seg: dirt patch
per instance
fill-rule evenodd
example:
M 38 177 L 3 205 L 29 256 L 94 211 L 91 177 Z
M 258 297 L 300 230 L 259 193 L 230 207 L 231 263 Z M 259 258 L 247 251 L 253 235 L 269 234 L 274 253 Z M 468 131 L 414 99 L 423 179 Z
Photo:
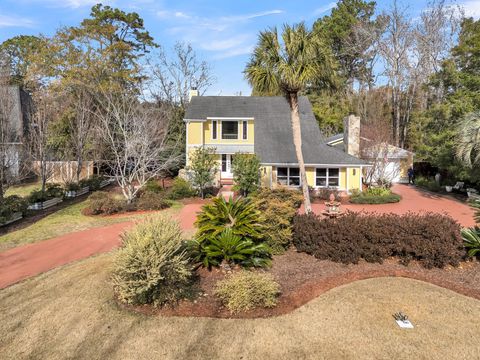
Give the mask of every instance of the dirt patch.
M 176 306 L 157 309 L 151 306 L 121 306 L 127 309 L 149 315 L 177 316 L 223 318 L 263 318 L 282 315 L 289 313 L 329 290 L 359 280 L 381 277 L 404 277 L 428 282 L 480 300 L 480 261 L 463 262 L 458 268 L 449 267 L 442 269 L 426 269 L 417 263 L 413 262 L 406 266 L 399 264 L 397 259 L 388 259 L 382 264 L 375 264 L 362 261 L 358 264 L 345 265 L 330 261 L 318 260 L 311 256 L 291 249 L 283 255 L 274 257 L 272 268 L 268 270 L 280 284 L 282 292 L 277 307 L 270 309 L 258 309 L 243 313 L 233 314 L 228 311 L 213 294 L 216 283 L 228 274 L 223 270 L 217 269 L 208 270 L 202 269 L 198 270 L 200 294 L 195 301 L 182 301 Z

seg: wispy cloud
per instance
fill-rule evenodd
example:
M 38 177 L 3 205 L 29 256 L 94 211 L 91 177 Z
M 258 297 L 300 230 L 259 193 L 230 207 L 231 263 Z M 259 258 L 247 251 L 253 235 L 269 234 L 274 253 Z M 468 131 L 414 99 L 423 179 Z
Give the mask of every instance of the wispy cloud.
M 336 6 L 336 3 L 334 2 L 332 2 L 324 6 L 318 8 L 313 11 L 314 15 L 320 15 L 325 13 L 332 9 Z
M 100 2 L 105 5 L 113 4 L 117 1 L 113 0 L 102 0 L 104 1 L 96 0 L 29 0 L 32 2 L 40 3 L 46 6 L 58 8 L 66 8 L 77 9 L 83 7 L 90 7 Z
M 20 17 L 13 15 L 8 15 L 0 14 L 0 28 L 5 27 L 32 27 L 36 24 L 33 20 L 26 18 Z
M 236 15 L 215 17 L 204 17 L 179 11 L 167 10 L 162 10 L 157 12 L 157 17 L 167 21 L 170 19 L 175 22 L 175 26 L 168 29 L 171 34 L 182 37 L 186 41 L 193 43 L 200 48 L 204 50 L 213 52 L 212 56 L 216 59 L 226 58 L 251 53 L 257 34 L 246 31 L 244 26 L 245 24 L 258 18 L 276 15 L 284 13 L 283 10 L 275 9 L 266 11 Z

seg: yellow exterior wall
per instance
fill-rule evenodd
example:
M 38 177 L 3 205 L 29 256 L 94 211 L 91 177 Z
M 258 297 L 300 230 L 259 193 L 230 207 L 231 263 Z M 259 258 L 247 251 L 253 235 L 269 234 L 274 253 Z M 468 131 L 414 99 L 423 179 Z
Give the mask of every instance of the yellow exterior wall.
M 187 144 L 190 145 L 199 145 L 203 144 L 203 123 L 201 122 L 188 122 L 187 125 Z
M 204 140 L 206 144 L 254 144 L 254 120 L 248 120 L 247 129 L 247 139 L 243 141 L 243 126 L 240 120 L 239 125 L 239 139 L 221 139 L 221 131 L 220 120 L 217 121 L 217 139 L 212 139 L 212 120 L 207 120 L 204 124 Z
M 315 187 L 315 175 L 316 169 L 314 168 L 310 168 L 308 167 L 304 170 L 306 170 L 307 184 L 312 187 Z
M 360 183 L 361 172 L 359 167 L 357 168 L 348 168 L 348 178 L 349 188 L 346 190 L 350 190 L 349 191 L 354 189 L 361 190 Z
M 261 167 L 261 176 L 260 185 L 263 187 L 270 187 L 270 181 L 272 178 L 272 166 L 263 166 L 265 167 Z

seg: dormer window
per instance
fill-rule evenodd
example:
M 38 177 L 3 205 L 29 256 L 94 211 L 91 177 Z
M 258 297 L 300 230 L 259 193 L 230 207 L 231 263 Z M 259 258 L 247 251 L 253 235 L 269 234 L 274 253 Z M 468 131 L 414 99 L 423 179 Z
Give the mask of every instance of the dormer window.
M 238 139 L 238 129 L 239 131 L 238 121 L 222 121 L 222 132 L 221 130 L 222 139 Z

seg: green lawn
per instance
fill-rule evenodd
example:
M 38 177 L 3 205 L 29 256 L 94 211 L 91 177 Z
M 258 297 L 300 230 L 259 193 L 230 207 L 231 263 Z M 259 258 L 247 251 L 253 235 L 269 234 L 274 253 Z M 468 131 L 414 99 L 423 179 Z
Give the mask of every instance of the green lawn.
M 6 194 L 7 196 L 16 195 L 23 197 L 27 197 L 32 191 L 40 189 L 41 187 L 40 183 L 35 183 L 23 184 L 21 185 L 13 186 L 8 189 L 7 188 Z
M 48 239 L 68 233 L 78 231 L 85 230 L 90 228 L 99 227 L 139 218 L 146 215 L 142 214 L 124 214 L 116 216 L 103 217 L 101 216 L 86 216 L 81 213 L 82 209 L 86 207 L 87 200 L 74 204 L 56 212 L 23 229 L 9 233 L 0 237 L 0 250 L 4 250 L 21 244 L 32 243 Z M 182 205 L 176 202 L 170 209 L 164 210 L 172 214 L 178 212 Z

